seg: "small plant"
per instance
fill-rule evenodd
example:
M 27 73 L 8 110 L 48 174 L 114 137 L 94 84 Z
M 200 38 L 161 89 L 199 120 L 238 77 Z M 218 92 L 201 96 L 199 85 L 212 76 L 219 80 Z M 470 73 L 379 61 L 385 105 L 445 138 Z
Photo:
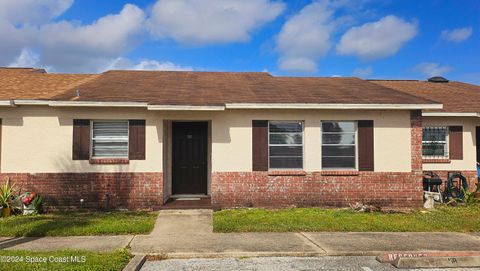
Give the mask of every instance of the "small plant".
M 43 211 L 43 207 L 44 201 L 42 196 L 38 195 L 33 199 L 32 203 L 35 209 L 35 213 L 37 214 L 41 214 Z
M 21 195 L 23 206 L 24 204 L 23 213 L 24 214 L 38 214 L 42 212 L 43 210 L 43 198 L 39 195 L 38 195 L 34 192 L 27 192 L 22 195 Z
M 464 196 L 465 197 L 461 200 L 467 205 L 469 205 L 474 204 L 479 202 L 479 199 L 477 198 L 475 198 L 475 194 L 474 192 L 470 192 L 466 190 L 462 187 L 462 192 Z
M 0 186 L 0 204 L 2 207 L 2 216 L 5 217 L 10 216 L 11 212 L 11 204 L 12 204 L 14 200 L 14 196 L 15 184 L 11 184 L 10 182 L 10 178 L 6 176 L 4 184 Z

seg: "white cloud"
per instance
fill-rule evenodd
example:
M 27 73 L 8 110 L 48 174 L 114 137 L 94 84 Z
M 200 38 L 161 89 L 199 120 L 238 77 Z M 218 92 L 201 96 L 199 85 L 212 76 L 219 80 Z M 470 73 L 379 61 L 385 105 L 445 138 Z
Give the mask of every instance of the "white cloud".
M 373 73 L 373 68 L 370 66 L 369 66 L 365 68 L 355 68 L 352 73 L 352 75 L 356 77 L 365 78 L 369 76 Z
M 181 66 L 173 63 L 169 61 L 160 62 L 156 60 L 144 59 L 137 63 L 133 63 L 131 60 L 124 58 L 120 57 L 111 62 L 105 70 L 149 70 L 172 71 L 191 71 L 194 69 L 191 67 Z
M 305 7 L 297 14 L 289 19 L 283 26 L 277 38 L 277 49 L 280 54 L 279 65 L 281 69 L 289 71 L 300 72 L 315 72 L 317 69 L 317 63 L 318 59 L 326 54 L 331 46 L 331 33 L 334 28 L 332 18 L 334 11 L 330 8 L 328 0 L 320 2 L 315 2 Z
M 52 66 L 61 71 L 65 70 L 82 72 L 87 71 L 91 71 L 97 67 L 105 66 L 101 63 L 107 63 L 122 54 L 132 49 L 139 42 L 138 37 L 142 34 L 145 17 L 144 12 L 135 5 L 127 4 L 119 14 L 109 15 L 103 17 L 89 25 L 76 25 L 68 21 L 64 21 L 57 23 L 47 24 L 41 27 L 38 40 L 43 50 L 41 60 L 43 64 Z
M 466 40 L 472 35 L 473 31 L 472 27 L 467 27 L 463 28 L 459 28 L 450 30 L 447 29 L 442 31 L 441 36 L 444 39 L 448 41 L 455 42 L 462 42 Z
M 37 67 L 40 59 L 38 54 L 27 48 L 24 48 L 14 61 L 7 66 L 12 67 Z
M 413 70 L 419 72 L 425 76 L 428 77 L 437 76 L 441 76 L 451 71 L 452 69 L 451 67 L 447 66 L 443 66 L 437 63 L 429 62 L 423 62 L 416 65 L 413 69 Z
M 151 11 L 151 17 L 148 22 L 148 27 L 153 36 L 160 38 L 170 38 L 183 44 L 205 44 L 218 43 L 241 42 L 248 41 L 253 30 L 257 29 L 264 24 L 273 20 L 284 11 L 285 5 L 281 2 L 266 0 L 251 0 L 247 1 L 237 0 L 158 0 L 153 7 Z
M 29 29 L 18 29 L 5 20 L 0 19 L 0 65 L 6 65 L 11 62 L 14 61 L 15 57 L 19 55 L 25 45 L 30 41 L 32 36 Z
M 384 17 L 378 21 L 364 24 L 365 25 L 350 28 L 342 37 L 339 44 L 337 46 L 337 52 L 342 55 L 355 55 L 362 59 L 370 60 L 382 58 L 395 54 L 403 45 L 414 37 L 418 31 L 417 22 L 408 22 L 390 14 L 389 16 Z
M 64 13 L 73 4 L 74 0 L 0 0 L 0 17 L 14 25 L 19 24 L 32 24 L 45 23 L 54 18 Z

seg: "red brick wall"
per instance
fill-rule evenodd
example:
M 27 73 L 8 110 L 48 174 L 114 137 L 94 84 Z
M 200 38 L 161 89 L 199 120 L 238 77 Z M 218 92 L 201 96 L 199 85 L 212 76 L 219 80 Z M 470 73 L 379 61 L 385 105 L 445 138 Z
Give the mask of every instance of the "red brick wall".
M 2 180 L 7 176 L 24 192 L 29 191 L 33 191 L 43 196 L 45 200 L 45 203 L 48 208 L 76 208 L 80 207 L 80 199 L 84 198 L 83 207 L 89 209 L 113 209 L 117 208 L 140 209 L 146 209 L 157 208 L 163 204 L 163 173 L 158 173 L 41 173 L 37 174 L 17 173 L 6 173 L 0 174 Z
M 419 207 L 422 203 L 422 191 L 421 174 L 408 173 L 387 173 L 359 172 L 359 176 L 325 176 L 318 172 L 308 172 L 304 175 L 280 176 L 273 176 L 266 172 L 214 172 L 212 176 L 212 205 L 217 208 L 239 207 L 243 206 L 252 207 L 270 207 L 307 206 L 328 206 L 337 207 L 346 206 L 350 203 L 360 202 L 385 207 Z
M 410 121 L 411 123 L 411 160 L 412 172 L 418 173 L 422 172 L 423 163 L 422 158 L 422 115 L 420 110 L 411 111 Z

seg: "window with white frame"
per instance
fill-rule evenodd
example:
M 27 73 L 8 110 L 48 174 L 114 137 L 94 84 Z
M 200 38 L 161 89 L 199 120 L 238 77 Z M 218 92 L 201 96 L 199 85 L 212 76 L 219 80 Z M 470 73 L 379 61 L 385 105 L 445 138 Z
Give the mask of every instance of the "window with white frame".
M 448 127 L 423 127 L 422 130 L 422 156 L 426 158 L 448 158 L 448 147 L 447 143 L 448 133 Z
M 321 125 L 322 127 L 322 169 L 356 169 L 356 158 L 357 154 L 356 141 L 356 129 L 357 123 L 354 121 L 322 121 Z
M 269 121 L 269 169 L 303 169 L 303 121 Z
M 116 121 L 118 120 L 110 121 L 98 121 L 94 120 L 92 123 L 92 158 L 128 158 L 128 141 L 129 137 L 128 130 L 129 130 L 128 121 Z

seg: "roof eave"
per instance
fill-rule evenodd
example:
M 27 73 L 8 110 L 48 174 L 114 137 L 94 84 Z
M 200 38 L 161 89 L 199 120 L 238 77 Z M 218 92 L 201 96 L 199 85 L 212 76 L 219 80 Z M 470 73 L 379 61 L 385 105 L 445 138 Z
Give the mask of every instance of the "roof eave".
M 296 103 L 227 103 L 225 107 L 228 109 L 371 109 L 408 110 L 413 110 L 436 109 L 442 109 L 444 105 L 440 104 L 344 104 L 330 103 L 318 104 Z
M 472 112 L 422 112 L 422 116 L 427 117 L 480 117 L 480 113 Z

